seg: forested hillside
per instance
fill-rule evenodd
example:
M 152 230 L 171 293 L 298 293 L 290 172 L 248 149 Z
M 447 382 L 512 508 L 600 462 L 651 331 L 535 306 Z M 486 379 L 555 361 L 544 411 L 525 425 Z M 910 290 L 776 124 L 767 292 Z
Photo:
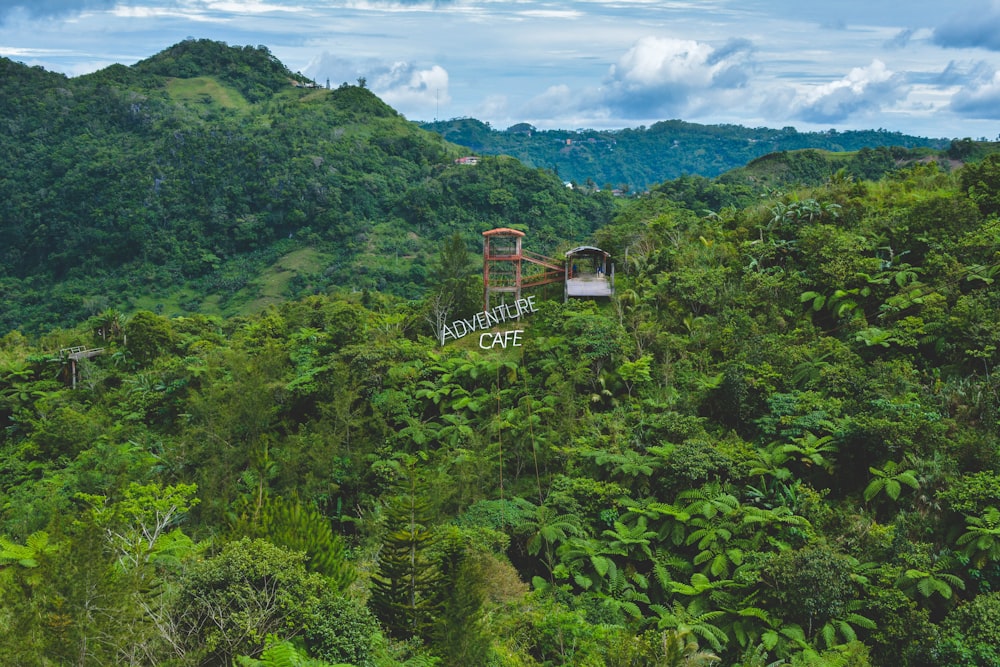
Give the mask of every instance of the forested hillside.
M 404 300 L 387 293 L 334 291 L 283 302 L 253 316 L 227 318 L 116 312 L 30 340 L 15 331 L 0 339 L 0 627 L 0 662 L 21 665 L 704 665 L 917 666 L 998 664 L 1000 593 L 1000 353 L 1000 159 L 994 156 L 950 172 L 933 163 L 911 166 L 875 182 L 841 173 L 822 186 L 785 188 L 704 214 L 701 199 L 744 201 L 741 184 L 674 182 L 630 202 L 593 239 L 618 261 L 616 297 L 606 302 L 537 299 L 538 311 L 521 319 L 523 346 L 483 351 L 472 337 L 439 346 L 426 316 L 434 296 L 476 291 L 476 269 L 462 242 L 444 244 L 432 273 L 440 277 L 428 300 Z M 60 348 L 102 349 L 74 366 Z M 362 89 L 340 92 L 374 102 Z
M 0 59 L 0 244 L 4 309 L 0 341 L 0 665 L 462 666 L 994 667 L 1000 663 L 1000 231 L 1000 158 L 989 145 L 958 141 L 944 154 L 876 147 L 847 154 L 796 149 L 761 157 L 716 178 L 694 174 L 659 183 L 635 198 L 564 186 L 557 175 L 503 157 L 456 165 L 462 150 L 404 120 L 358 83 L 327 91 L 288 71 L 262 47 L 237 48 L 191 39 L 145 61 L 71 79 Z M 485 350 L 474 335 L 440 345 L 434 327 L 481 309 L 480 232 L 499 225 L 525 230 L 525 248 L 549 253 L 590 242 L 611 253 L 618 287 L 613 299 L 563 301 L 559 288 L 530 292 L 537 311 L 493 329 L 519 332 L 516 343 Z
M 435 132 L 450 141 L 486 155 L 511 155 L 530 166 L 554 170 L 564 180 L 601 187 L 642 191 L 661 182 L 687 176 L 715 177 L 772 153 L 809 149 L 842 152 L 893 148 L 899 161 L 956 148 L 948 139 L 916 137 L 886 130 L 801 132 L 791 127 L 776 129 L 722 125 L 708 126 L 676 120 L 662 121 L 646 127 L 611 130 L 539 130 L 525 122 L 500 131 L 478 120 L 464 118 L 420 124 L 424 128 Z
M 316 87 L 284 67 L 263 47 L 233 47 L 205 40 L 188 40 L 131 67 L 119 65 L 74 79 L 0 58 L 0 281 L 5 300 L 0 330 L 34 331 L 72 324 L 112 306 L 125 312 L 143 308 L 169 315 L 199 312 L 230 314 L 258 310 L 266 304 L 343 285 L 417 298 L 422 294 L 438 244 L 458 230 L 471 249 L 481 242 L 480 233 L 501 223 L 532 231 L 539 250 L 548 250 L 557 239 L 584 237 L 610 219 L 611 195 L 568 190 L 554 174 L 526 167 L 508 157 L 484 160 L 473 168 L 453 163 L 465 151 L 405 120 L 363 86 L 343 84 L 332 90 Z

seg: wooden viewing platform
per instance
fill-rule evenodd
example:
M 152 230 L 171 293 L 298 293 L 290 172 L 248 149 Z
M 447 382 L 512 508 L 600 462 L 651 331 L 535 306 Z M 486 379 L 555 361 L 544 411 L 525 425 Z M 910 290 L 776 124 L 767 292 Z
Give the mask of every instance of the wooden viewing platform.
M 609 297 L 613 295 L 612 283 L 608 276 L 603 274 L 587 273 L 583 273 L 566 280 L 565 294 L 566 298 L 575 297 Z
M 579 298 L 589 298 L 610 297 L 614 295 L 614 264 L 610 262 L 610 254 L 599 248 L 592 246 L 580 246 L 565 253 L 566 261 L 566 273 L 567 277 L 564 290 L 564 302 L 572 297 Z

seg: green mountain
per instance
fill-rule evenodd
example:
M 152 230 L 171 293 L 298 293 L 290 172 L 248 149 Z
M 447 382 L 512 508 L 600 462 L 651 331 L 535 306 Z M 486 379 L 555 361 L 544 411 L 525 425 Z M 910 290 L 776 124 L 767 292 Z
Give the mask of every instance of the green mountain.
M 853 131 L 799 132 L 791 127 L 780 129 L 750 128 L 734 125 L 703 125 L 676 120 L 661 121 L 648 127 L 614 130 L 539 130 L 524 122 L 501 131 L 475 119 L 457 119 L 422 124 L 423 128 L 436 132 L 448 140 L 485 155 L 511 155 L 528 165 L 554 170 L 566 181 L 642 191 L 658 183 L 688 175 L 715 177 L 770 153 L 810 149 L 839 152 L 888 147 L 903 149 L 925 148 L 943 150 L 949 146 L 949 140 L 916 137 L 886 130 Z
M 233 47 L 206 40 L 187 40 L 130 67 L 118 65 L 74 79 L 0 58 L 0 282 L 6 299 L 0 329 L 33 331 L 76 322 L 111 306 L 127 312 L 142 308 L 170 314 L 196 311 L 217 314 L 246 312 L 287 297 L 335 289 L 384 291 L 414 298 L 423 293 L 430 261 L 443 239 L 458 231 L 472 250 L 481 244 L 480 232 L 496 226 L 516 226 L 532 232 L 538 250 L 548 250 L 558 238 L 583 238 L 610 218 L 611 197 L 568 190 L 553 174 L 504 158 L 484 160 L 473 166 L 454 163 L 465 151 L 407 121 L 361 85 L 324 89 L 289 71 L 263 47 Z

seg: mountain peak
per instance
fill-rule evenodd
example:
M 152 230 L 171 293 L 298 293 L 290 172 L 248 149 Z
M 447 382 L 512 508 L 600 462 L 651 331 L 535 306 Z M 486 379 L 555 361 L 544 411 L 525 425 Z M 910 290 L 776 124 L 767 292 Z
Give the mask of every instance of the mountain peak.
M 288 86 L 290 81 L 309 81 L 303 75 L 292 72 L 264 46 L 231 46 L 223 42 L 204 39 L 188 39 L 172 46 L 149 58 L 136 63 L 135 68 L 140 72 L 170 77 L 191 78 L 206 76 L 216 77 L 238 89 L 251 102 L 259 101 Z

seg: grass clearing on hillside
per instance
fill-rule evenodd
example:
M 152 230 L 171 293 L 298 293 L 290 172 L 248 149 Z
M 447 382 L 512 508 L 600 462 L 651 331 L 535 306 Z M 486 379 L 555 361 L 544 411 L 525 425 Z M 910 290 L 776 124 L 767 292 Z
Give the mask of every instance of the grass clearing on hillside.
M 196 77 L 194 78 L 172 78 L 167 81 L 167 90 L 173 100 L 180 102 L 195 103 L 199 102 L 206 103 L 212 102 L 224 108 L 238 110 L 248 109 L 250 105 L 237 90 L 222 84 L 212 77 Z
M 289 286 L 294 277 L 319 273 L 332 260 L 332 256 L 311 247 L 305 247 L 282 256 L 235 296 L 232 302 L 245 304 L 240 310 L 244 312 L 257 312 L 289 298 Z
M 168 317 L 189 315 L 194 312 L 209 316 L 228 317 L 253 314 L 291 298 L 291 282 L 297 276 L 305 277 L 320 273 L 334 258 L 313 248 L 301 248 L 284 255 L 263 270 L 241 290 L 227 297 L 219 293 L 205 294 L 189 286 L 180 286 L 173 290 L 155 294 L 145 293 L 136 295 L 128 299 L 128 311 L 146 310 Z
M 204 315 L 213 316 L 223 316 L 223 311 L 219 307 L 219 299 L 215 298 L 214 303 L 209 303 L 210 297 L 203 299 L 197 291 L 188 287 L 180 287 L 170 292 L 153 294 L 149 293 L 138 294 L 128 299 L 129 310 L 134 311 L 145 310 L 169 317 L 185 316 L 197 312 Z

